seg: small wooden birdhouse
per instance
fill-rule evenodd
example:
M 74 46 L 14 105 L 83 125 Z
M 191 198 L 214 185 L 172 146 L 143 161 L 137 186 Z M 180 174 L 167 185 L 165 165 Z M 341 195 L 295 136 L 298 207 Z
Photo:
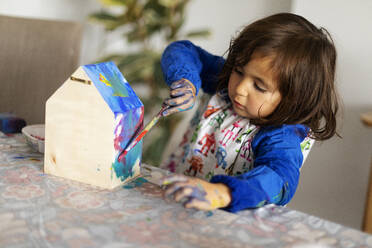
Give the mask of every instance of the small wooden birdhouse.
M 45 173 L 79 181 L 101 187 L 111 189 L 123 184 L 139 175 L 142 152 L 142 142 L 140 142 L 123 157 L 121 153 L 128 143 L 138 130 L 142 128 L 143 123 L 144 109 L 143 105 L 130 86 L 113 62 L 107 62 L 98 64 L 87 65 L 79 67 L 63 85 L 47 100 L 46 107 L 45 134 L 45 164 L 44 169 Z

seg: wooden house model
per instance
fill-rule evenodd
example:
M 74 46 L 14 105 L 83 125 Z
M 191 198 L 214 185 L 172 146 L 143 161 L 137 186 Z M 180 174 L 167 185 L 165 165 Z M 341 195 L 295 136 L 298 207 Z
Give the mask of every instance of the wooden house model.
M 45 139 L 45 159 L 44 172 L 50 174 L 105 188 L 112 189 L 129 181 L 139 175 L 142 152 L 142 142 L 140 142 L 124 156 L 120 155 L 137 131 L 142 128 L 144 112 L 143 105 L 130 86 L 113 62 L 104 63 L 81 66 L 70 77 L 46 102 Z

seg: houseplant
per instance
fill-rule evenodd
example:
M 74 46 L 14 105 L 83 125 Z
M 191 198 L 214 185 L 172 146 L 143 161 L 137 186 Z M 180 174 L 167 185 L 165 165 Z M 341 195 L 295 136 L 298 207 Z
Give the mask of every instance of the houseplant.
M 161 53 L 166 45 L 175 40 L 206 37 L 210 34 L 208 30 L 204 29 L 185 32 L 182 28 L 185 22 L 185 12 L 190 0 L 99 0 L 104 7 L 101 11 L 91 14 L 89 19 L 104 25 L 106 32 L 118 31 L 122 33 L 123 40 L 127 45 L 128 49 L 119 54 L 110 54 L 105 57 L 100 59 L 100 61 L 106 61 L 110 60 L 114 61 L 123 74 L 133 87 L 144 89 L 136 91 L 145 106 L 145 122 L 159 110 L 164 99 L 169 96 L 169 91 L 163 80 L 160 64 Z M 161 161 L 162 155 L 168 140 L 172 133 L 177 123 L 181 119 L 180 115 L 174 115 L 163 119 L 157 124 L 156 129 L 149 133 L 144 144 L 143 162 L 154 165 L 158 165 Z

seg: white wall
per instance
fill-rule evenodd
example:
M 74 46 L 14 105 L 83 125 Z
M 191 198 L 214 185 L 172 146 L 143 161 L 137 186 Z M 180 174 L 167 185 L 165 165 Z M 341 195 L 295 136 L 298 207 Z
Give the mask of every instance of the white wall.
M 331 33 L 334 39 L 338 53 L 337 67 L 337 82 L 340 95 L 344 103 L 344 114 L 340 130 L 343 139 L 333 138 L 313 148 L 303 169 L 299 188 L 293 200 L 289 206 L 355 228 L 360 228 L 362 222 L 366 192 L 372 152 L 372 130 L 363 126 L 360 121 L 360 113 L 372 110 L 372 1 L 368 0 L 341 1 L 331 0 L 326 1 L 320 0 L 294 0 L 292 7 L 293 12 L 302 15 L 315 24 L 323 26 Z
M 195 29 L 203 27 L 208 28 L 212 31 L 212 36 L 206 40 L 195 40 L 196 43 L 211 52 L 217 54 L 222 55 L 227 49 L 231 39 L 241 28 L 250 23 L 265 16 L 280 12 L 289 12 L 291 5 L 291 0 L 233 0 L 227 1 L 205 0 L 195 0 L 191 2 L 188 11 L 188 17 L 185 27 L 187 29 Z
M 91 13 L 100 9 L 100 5 L 97 0 L 15 0 L 1 0 L 0 7 L 0 15 L 4 15 L 22 17 L 44 19 L 70 21 L 76 21 L 84 24 L 84 30 L 81 53 L 80 64 L 90 63 L 97 59 L 97 52 L 102 50 L 100 47 L 103 41 L 103 27 L 95 25 L 87 21 L 87 16 Z

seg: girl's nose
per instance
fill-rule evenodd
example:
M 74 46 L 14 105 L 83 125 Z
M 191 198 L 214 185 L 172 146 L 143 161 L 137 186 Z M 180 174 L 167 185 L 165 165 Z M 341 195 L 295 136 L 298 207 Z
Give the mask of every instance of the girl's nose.
M 236 93 L 241 96 L 247 97 L 249 92 L 248 84 L 249 85 L 245 80 L 242 80 L 237 84 L 236 89 Z

